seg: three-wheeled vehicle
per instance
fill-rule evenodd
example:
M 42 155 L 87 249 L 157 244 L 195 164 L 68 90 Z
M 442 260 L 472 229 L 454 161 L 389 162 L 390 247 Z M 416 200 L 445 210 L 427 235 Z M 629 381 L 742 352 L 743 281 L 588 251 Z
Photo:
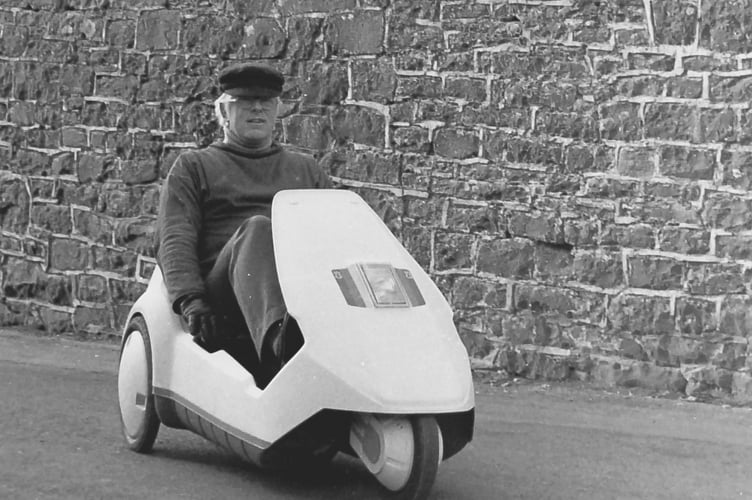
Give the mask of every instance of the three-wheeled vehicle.
M 118 391 L 122 428 L 127 446 L 138 452 L 150 452 L 160 425 L 191 430 L 259 466 L 278 467 L 315 465 L 330 460 L 338 451 L 357 456 L 382 485 L 384 495 L 411 499 L 426 498 L 434 482 L 439 464 L 462 449 L 472 439 L 474 420 L 474 390 L 467 353 L 455 329 L 451 309 L 440 290 L 360 196 L 346 190 L 288 190 L 276 194 L 272 207 L 273 244 L 280 285 L 297 340 L 288 342 L 296 351 L 263 389 L 257 383 L 252 369 L 240 353 L 222 349 L 212 352 L 193 340 L 179 316 L 172 312 L 160 269 L 156 267 L 144 294 L 132 306 L 123 335 L 118 378 Z

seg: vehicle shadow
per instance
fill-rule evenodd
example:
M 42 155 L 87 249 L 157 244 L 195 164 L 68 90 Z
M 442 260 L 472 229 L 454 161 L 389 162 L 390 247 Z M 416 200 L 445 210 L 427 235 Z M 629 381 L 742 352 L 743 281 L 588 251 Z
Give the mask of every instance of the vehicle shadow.
M 217 472 L 233 475 L 234 480 L 268 490 L 270 497 L 345 499 L 357 498 L 362 499 L 381 498 L 381 487 L 360 462 L 356 459 L 340 453 L 329 464 L 321 464 L 311 468 L 292 468 L 281 470 L 262 468 L 241 459 L 220 447 L 207 443 L 203 446 L 177 446 L 172 443 L 164 447 L 156 446 L 150 456 L 155 459 L 195 464 L 208 467 Z

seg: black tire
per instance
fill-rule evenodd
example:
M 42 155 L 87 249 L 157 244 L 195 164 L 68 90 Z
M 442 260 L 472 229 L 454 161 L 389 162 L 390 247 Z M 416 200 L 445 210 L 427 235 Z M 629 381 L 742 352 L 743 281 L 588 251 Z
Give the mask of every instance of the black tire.
M 137 430 L 131 434 L 127 431 L 123 418 L 123 409 L 120 408 L 121 431 L 128 448 L 139 453 L 150 453 L 154 444 L 160 425 L 160 421 L 156 412 L 152 381 L 153 374 L 152 365 L 152 353 L 149 334 L 146 323 L 142 317 L 136 315 L 127 326 L 120 354 L 121 360 L 125 341 L 129 335 L 141 335 L 145 351 L 147 370 L 147 382 L 148 390 L 145 403 L 144 416 Z
M 414 458 L 409 478 L 405 486 L 398 490 L 388 492 L 387 498 L 394 500 L 422 500 L 428 498 L 436 478 L 442 454 L 442 446 L 439 427 L 435 418 L 431 416 L 413 416 L 411 420 L 414 438 Z

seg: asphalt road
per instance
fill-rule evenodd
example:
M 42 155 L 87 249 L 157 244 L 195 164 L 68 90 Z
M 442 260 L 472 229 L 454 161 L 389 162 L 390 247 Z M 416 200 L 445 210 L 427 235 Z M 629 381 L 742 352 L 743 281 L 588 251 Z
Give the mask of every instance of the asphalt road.
M 713 499 L 752 498 L 752 410 L 602 391 L 574 385 L 516 384 L 496 388 L 481 384 L 478 388 L 476 438 L 465 450 L 442 465 L 432 499 Z M 153 454 L 143 456 L 129 451 L 121 444 L 116 398 L 116 346 L 40 338 L 0 329 L 0 499 L 249 499 L 358 499 L 379 498 L 380 488 L 357 461 L 340 456 L 327 471 L 314 475 L 282 475 L 256 469 L 190 432 L 161 428 Z

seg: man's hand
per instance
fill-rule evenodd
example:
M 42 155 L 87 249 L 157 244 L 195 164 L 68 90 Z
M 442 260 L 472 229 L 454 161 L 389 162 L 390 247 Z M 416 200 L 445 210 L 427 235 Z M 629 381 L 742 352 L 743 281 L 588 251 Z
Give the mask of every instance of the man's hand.
M 190 334 L 198 338 L 208 347 L 213 346 L 218 339 L 218 323 L 217 318 L 212 311 L 211 307 L 204 297 L 199 295 L 199 296 L 188 297 L 180 302 L 180 306 L 181 314 L 187 323 Z

